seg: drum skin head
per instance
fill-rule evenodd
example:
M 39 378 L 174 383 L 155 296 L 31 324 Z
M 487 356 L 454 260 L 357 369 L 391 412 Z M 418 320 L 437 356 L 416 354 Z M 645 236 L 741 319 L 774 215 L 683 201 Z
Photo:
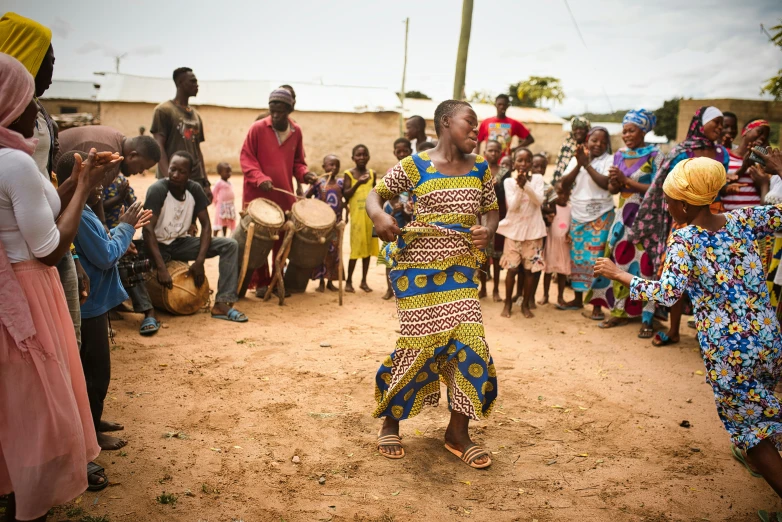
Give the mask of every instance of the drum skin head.
M 336 222 L 336 214 L 328 204 L 322 201 L 315 199 L 304 199 L 295 203 L 292 208 L 292 213 L 298 222 L 308 227 L 315 229 L 326 229 L 334 226 Z
M 269 200 L 262 198 L 257 198 L 250 202 L 247 208 L 247 212 L 255 222 L 273 228 L 280 228 L 283 224 L 285 220 L 285 216 L 281 208 L 275 203 Z

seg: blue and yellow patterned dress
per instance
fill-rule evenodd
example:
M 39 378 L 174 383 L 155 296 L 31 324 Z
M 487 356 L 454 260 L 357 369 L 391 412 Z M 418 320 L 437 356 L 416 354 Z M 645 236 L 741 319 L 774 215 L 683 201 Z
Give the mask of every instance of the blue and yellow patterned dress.
M 410 192 L 413 205 L 413 220 L 404 228 L 397 241 L 386 245 L 386 253 L 393 266 L 390 277 L 396 298 L 401 331 L 395 350 L 382 364 L 377 373 L 375 394 L 377 407 L 372 416 L 379 417 L 390 416 L 398 420 L 416 416 L 425 405 L 437 406 L 440 396 L 440 379 L 447 385 L 449 409 L 476 420 L 488 416 L 497 397 L 496 371 L 486 343 L 478 292 L 478 269 L 486 259 L 484 253 L 473 246 L 469 229 L 477 223 L 476 215 L 498 209 L 492 175 L 484 158 L 478 155 L 472 171 L 460 176 L 444 176 L 436 170 L 425 151 L 404 159 L 389 171 L 374 189 L 386 201 L 405 191 Z
M 768 437 L 782 450 L 782 418 L 779 399 L 773 394 L 782 369 L 782 345 L 779 322 L 770 304 L 762 262 L 755 241 L 782 230 L 782 205 L 746 208 L 725 213 L 727 224 L 715 233 L 693 225 L 675 230 L 670 239 L 660 281 L 648 281 L 635 276 L 630 284 L 630 299 L 652 300 L 670 307 L 680 299 L 684 291 L 689 292 L 695 311 L 697 335 L 707 372 L 707 382 L 712 386 L 719 415 L 734 444 L 742 449 L 749 449 Z

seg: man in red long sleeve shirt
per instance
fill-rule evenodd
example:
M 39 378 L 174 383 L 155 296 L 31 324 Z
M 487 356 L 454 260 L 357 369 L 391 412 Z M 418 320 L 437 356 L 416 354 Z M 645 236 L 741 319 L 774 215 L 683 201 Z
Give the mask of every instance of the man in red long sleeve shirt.
M 296 200 L 295 196 L 272 189 L 278 188 L 290 193 L 294 193 L 293 180 L 294 175 L 300 183 L 313 183 L 316 179 L 315 174 L 309 172 L 305 159 L 301 128 L 288 118 L 293 108 L 293 97 L 287 89 L 276 89 L 269 95 L 269 116 L 254 123 L 249 130 L 240 154 L 240 164 L 244 175 L 243 194 L 243 209 L 253 200 L 260 197 L 275 202 L 285 211 L 289 211 Z M 257 287 L 256 295 L 262 296 L 270 281 L 268 266 L 257 270 L 249 287 Z M 275 257 L 281 245 L 282 237 L 274 244 L 273 253 Z

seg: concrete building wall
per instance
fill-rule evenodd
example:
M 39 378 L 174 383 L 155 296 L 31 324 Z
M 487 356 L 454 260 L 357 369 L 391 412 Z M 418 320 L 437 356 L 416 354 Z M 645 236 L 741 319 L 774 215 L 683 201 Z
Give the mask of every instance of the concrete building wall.
M 49 113 L 53 115 L 57 115 L 62 114 L 64 108 L 75 109 L 77 110 L 70 112 L 85 113 L 90 113 L 97 117 L 99 110 L 99 102 L 74 100 L 56 99 L 41 99 L 42 104 Z
M 371 158 L 370 167 L 383 173 L 395 163 L 393 152 L 393 141 L 398 137 L 399 119 L 398 113 L 365 113 L 361 114 L 339 113 L 295 112 L 292 117 L 302 128 L 308 163 L 313 171 L 321 172 L 322 158 L 327 154 L 336 153 L 341 159 L 343 168 L 352 168 L 351 151 L 356 144 L 363 143 L 370 149 Z M 239 155 L 248 130 L 255 120 L 265 110 L 229 108 L 212 106 L 199 106 L 198 110 L 204 123 L 205 142 L 202 147 L 207 167 L 210 171 L 214 171 L 217 163 L 223 161 L 229 162 L 235 171 L 239 171 Z M 150 128 L 155 105 L 146 103 L 102 102 L 100 111 L 102 124 L 113 127 L 129 135 L 136 135 L 140 125 Z
M 723 112 L 728 111 L 737 114 L 739 130 L 750 119 L 758 117 L 766 119 L 772 124 L 782 125 L 782 102 L 778 102 L 758 100 L 726 99 L 707 99 L 703 100 L 680 100 L 677 128 L 677 142 L 682 141 L 686 136 L 693 114 L 702 106 L 716 106 Z M 782 146 L 782 138 L 775 145 Z M 741 141 L 739 136 L 736 141 Z

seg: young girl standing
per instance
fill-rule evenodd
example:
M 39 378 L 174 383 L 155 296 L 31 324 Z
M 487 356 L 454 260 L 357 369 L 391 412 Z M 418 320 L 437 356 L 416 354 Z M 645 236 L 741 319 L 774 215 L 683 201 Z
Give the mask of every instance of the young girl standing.
M 782 448 L 782 418 L 779 401 L 773 393 L 782 369 L 782 344 L 779 324 L 769 304 L 769 295 L 755 241 L 782 230 L 782 206 L 754 207 L 713 215 L 709 207 L 726 181 L 725 167 L 719 162 L 703 157 L 680 161 L 667 177 L 663 185 L 666 203 L 673 220 L 686 226 L 672 232 L 660 281 L 649 281 L 620 270 L 609 258 L 599 258 L 594 272 L 630 287 L 630 299 L 651 300 L 669 306 L 677 302 L 687 290 L 695 308 L 697 335 L 707 372 L 707 382 L 712 385 L 719 415 L 732 440 L 735 455 L 757 470 L 778 494 L 782 497 L 782 458 L 776 449 Z M 775 168 L 782 172 L 782 156 L 776 155 Z
M 544 199 L 544 181 L 540 173 L 530 174 L 533 154 L 525 147 L 514 152 L 514 165 L 515 171 L 513 177 L 504 181 L 504 187 L 507 209 L 506 217 L 499 223 L 498 230 L 505 238 L 501 266 L 507 269 L 505 305 L 502 313 L 502 317 L 511 317 L 512 297 L 517 272 L 524 279 L 521 308 L 523 315 L 528 318 L 534 317 L 531 308 L 541 271 L 545 268 L 543 257 L 543 242 L 546 235 L 546 229 L 541 209 Z
M 324 157 L 322 167 L 328 177 L 318 179 L 305 194 L 305 198 L 314 197 L 328 204 L 336 214 L 336 223 L 342 222 L 343 216 L 343 190 L 344 178 L 337 178 L 340 170 L 340 159 L 335 155 L 331 154 Z M 338 291 L 338 288 L 334 286 L 333 281 L 339 277 L 339 239 L 335 236 L 330 245 L 323 264 L 317 267 L 313 271 L 312 279 L 321 281 L 316 291 L 323 293 L 327 287 L 331 291 Z M 328 286 L 324 281 L 328 277 Z
M 558 296 L 556 304 L 563 308 L 566 304 L 564 297 L 564 290 L 567 286 L 567 279 L 571 271 L 570 248 L 570 240 L 569 233 L 571 222 L 571 216 L 569 202 L 569 192 L 563 188 L 562 183 L 557 183 L 555 187 L 557 198 L 554 203 L 555 214 L 549 227 L 544 252 L 545 265 L 544 288 L 544 301 L 548 303 L 549 289 L 553 274 L 557 274 Z
M 481 287 L 479 293 L 479 298 L 483 298 L 487 296 L 486 284 L 490 266 L 493 261 L 494 286 L 492 296 L 495 303 L 501 301 L 499 290 L 500 268 L 499 260 L 502 254 L 502 244 L 500 244 L 499 250 L 495 250 L 496 241 L 494 237 L 491 237 L 486 249 L 487 260 L 485 266 L 480 272 Z M 499 165 L 502 154 L 502 146 L 497 140 L 489 140 L 485 146 L 484 156 L 494 177 L 494 184 L 499 204 L 500 200 L 503 172 Z M 500 219 L 504 218 L 504 205 L 500 207 Z
M 367 214 L 366 205 L 367 197 L 376 183 L 375 171 L 366 168 L 370 157 L 368 148 L 364 145 L 359 144 L 353 148 L 352 157 L 356 167 L 345 171 L 343 192 L 349 208 L 350 234 L 351 250 L 345 292 L 355 292 L 352 283 L 352 276 L 358 259 L 362 259 L 362 279 L 360 288 L 366 292 L 372 292 L 366 281 L 371 257 L 378 255 L 378 240 L 372 236 L 372 221 Z
M 445 436 L 446 449 L 474 468 L 485 468 L 491 464 L 489 453 L 470 440 L 468 429 L 469 421 L 487 417 L 497 397 L 496 371 L 486 343 L 478 292 L 477 271 L 485 260 L 484 249 L 499 220 L 492 175 L 484 158 L 471 153 L 477 145 L 477 116 L 467 102 L 450 100 L 440 104 L 435 111 L 434 120 L 439 142 L 433 150 L 405 158 L 387 173 L 367 199 L 367 210 L 380 237 L 391 244 L 385 249 L 395 265 L 390 275 L 396 297 L 401 333 L 394 352 L 384 361 L 377 373 L 375 397 L 378 405 L 372 416 L 385 418 L 378 437 L 378 449 L 383 456 L 394 460 L 405 455 L 399 435 L 399 421 L 417 415 L 424 405 L 437 406 L 440 396 L 440 378 L 446 383 L 451 417 Z M 405 191 L 411 192 L 414 210 L 413 222 L 400 231 L 394 219 L 382 210 L 382 203 Z M 477 214 L 487 214 L 487 227 L 479 224 Z
M 221 179 L 212 187 L 213 202 L 215 206 L 214 231 L 214 236 L 217 237 L 220 230 L 222 230 L 224 237 L 227 237 L 227 230 L 233 232 L 235 228 L 236 215 L 235 204 L 235 195 L 230 180 L 232 172 L 230 165 L 224 162 L 217 164 L 217 170 Z

